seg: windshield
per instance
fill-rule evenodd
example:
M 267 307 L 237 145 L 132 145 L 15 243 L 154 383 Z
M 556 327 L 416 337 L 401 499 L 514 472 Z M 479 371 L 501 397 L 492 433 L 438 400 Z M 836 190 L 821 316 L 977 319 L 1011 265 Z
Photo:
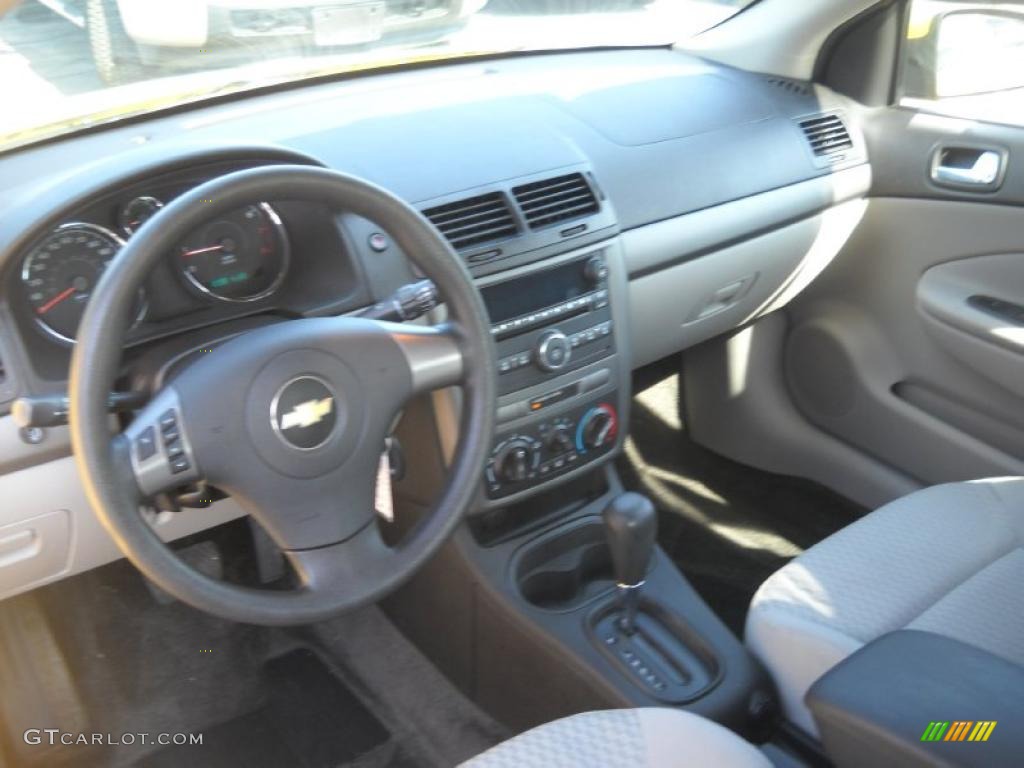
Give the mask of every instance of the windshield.
M 485 54 L 611 46 L 666 45 L 700 33 L 742 10 L 753 0 L 0 0 L 0 127 L 0 150 L 96 124 L 226 93 L 334 73 Z

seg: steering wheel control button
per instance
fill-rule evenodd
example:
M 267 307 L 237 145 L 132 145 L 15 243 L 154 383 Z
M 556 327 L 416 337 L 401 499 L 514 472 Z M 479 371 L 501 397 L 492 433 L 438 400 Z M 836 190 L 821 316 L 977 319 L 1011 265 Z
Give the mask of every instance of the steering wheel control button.
M 144 461 L 155 455 L 157 449 L 155 433 L 155 429 L 151 426 L 144 429 L 140 436 L 136 440 L 136 446 L 137 456 L 139 461 Z
M 191 451 L 191 445 L 185 432 L 177 393 L 168 387 L 151 401 L 125 430 L 124 435 L 129 441 L 131 462 L 137 485 L 144 497 L 148 498 L 197 479 L 196 462 Z
M 321 379 L 313 376 L 301 376 L 291 380 L 278 390 L 271 404 L 271 423 L 275 432 L 287 445 L 298 450 L 309 451 L 322 446 L 331 438 L 337 423 L 336 400 L 333 390 Z
M 161 430 L 166 432 L 166 431 L 177 427 L 177 420 L 175 410 L 171 409 L 164 412 L 161 416 L 159 422 Z

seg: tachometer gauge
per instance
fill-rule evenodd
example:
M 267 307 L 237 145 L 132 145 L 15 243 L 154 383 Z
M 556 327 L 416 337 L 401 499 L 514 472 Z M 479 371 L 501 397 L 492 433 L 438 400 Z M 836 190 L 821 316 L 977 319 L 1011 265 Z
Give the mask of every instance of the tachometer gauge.
M 150 218 L 163 207 L 163 203 L 155 197 L 143 196 L 135 198 L 122 206 L 118 213 L 118 224 L 125 235 L 131 236 Z
M 271 295 L 280 285 L 286 275 L 289 259 L 288 240 L 279 216 L 268 204 L 260 202 L 210 222 L 195 232 L 181 245 L 177 257 L 182 273 L 191 285 L 203 293 L 225 301 L 240 302 L 254 301 Z
M 92 224 L 72 223 L 58 227 L 24 259 L 22 267 L 22 286 L 28 301 L 40 326 L 51 335 L 63 341 L 73 342 L 80 321 L 92 292 L 110 261 L 124 244 L 118 236 L 106 229 Z M 137 325 L 145 311 L 144 295 L 141 290 L 133 314 Z

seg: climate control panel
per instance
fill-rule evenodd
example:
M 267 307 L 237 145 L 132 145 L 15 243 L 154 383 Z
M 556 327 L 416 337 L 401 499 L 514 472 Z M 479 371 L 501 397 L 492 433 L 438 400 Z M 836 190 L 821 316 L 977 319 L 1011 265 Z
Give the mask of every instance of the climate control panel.
M 610 393 L 605 401 L 583 405 L 563 414 L 543 420 L 517 431 L 499 437 L 485 469 L 485 487 L 488 498 L 495 499 L 520 492 L 606 455 L 615 447 L 619 426 L 614 393 Z

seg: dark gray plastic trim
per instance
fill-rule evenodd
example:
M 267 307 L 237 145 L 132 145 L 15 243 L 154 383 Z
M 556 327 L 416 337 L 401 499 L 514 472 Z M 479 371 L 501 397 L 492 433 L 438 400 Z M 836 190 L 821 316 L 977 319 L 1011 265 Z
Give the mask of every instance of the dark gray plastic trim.
M 1024 668 L 965 643 L 933 633 L 902 629 L 883 636 L 858 650 L 817 681 L 805 698 L 818 726 L 828 755 L 838 768 L 853 768 L 863 766 L 1019 766 L 1024 749 L 1024 730 L 1017 726 L 1024 721 Z M 997 721 L 998 725 L 987 742 L 920 741 L 930 722 L 935 721 Z

